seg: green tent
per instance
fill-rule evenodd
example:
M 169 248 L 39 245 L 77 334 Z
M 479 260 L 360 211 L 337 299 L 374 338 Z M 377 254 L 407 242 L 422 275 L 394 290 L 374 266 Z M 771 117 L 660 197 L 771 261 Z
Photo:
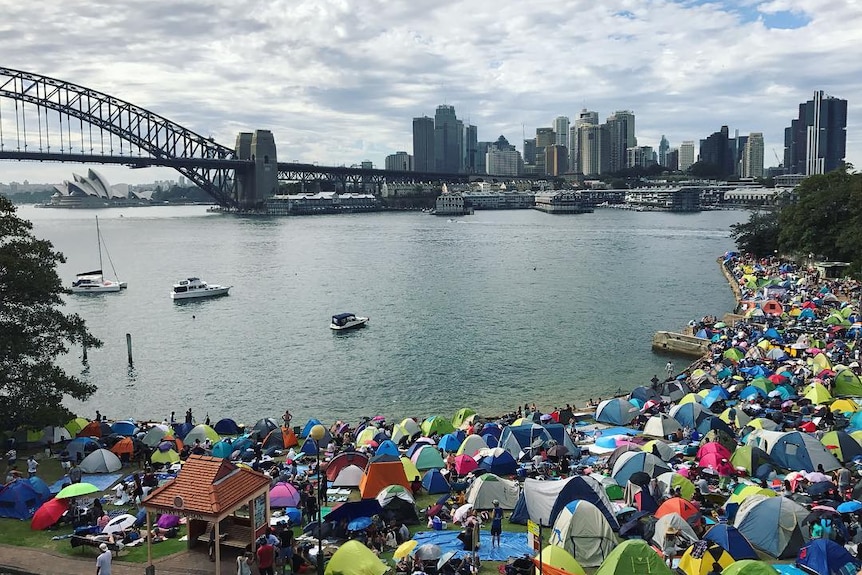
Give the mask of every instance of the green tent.
M 459 428 L 465 420 L 471 416 L 476 414 L 477 412 L 469 407 L 465 407 L 458 410 L 452 419 L 451 423 L 455 428 Z
M 436 433 L 437 434 L 442 435 L 456 431 L 455 430 L 450 421 L 439 416 L 432 416 L 424 420 L 421 425 L 421 429 L 424 435 L 429 437 Z
M 428 445 L 416 451 L 412 460 L 419 471 L 424 471 L 430 469 L 442 469 L 446 467 L 441 455 L 435 446 Z
M 723 570 L 721 575 L 779 575 L 778 571 L 770 565 L 762 561 L 752 560 L 748 559 L 738 561 Z
M 383 575 L 388 568 L 370 549 L 358 541 L 354 540 L 345 543 L 334 553 L 325 568 L 325 575 Z
M 833 389 L 833 394 L 837 396 L 839 395 L 854 396 L 862 396 L 862 380 L 850 369 L 843 369 L 835 377 Z
M 625 541 L 616 547 L 607 557 L 595 573 L 595 575 L 673 575 L 673 571 L 667 567 L 662 559 L 644 540 L 634 539 Z

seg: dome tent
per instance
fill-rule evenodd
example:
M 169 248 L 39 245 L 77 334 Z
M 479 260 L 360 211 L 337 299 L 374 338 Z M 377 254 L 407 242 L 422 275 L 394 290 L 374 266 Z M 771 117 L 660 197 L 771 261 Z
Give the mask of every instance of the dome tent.
M 659 555 L 642 539 L 631 539 L 623 542 L 615 548 L 595 573 L 595 575 L 673 575 L 672 571 L 667 566 Z
M 98 449 L 87 456 L 79 465 L 80 470 L 84 473 L 108 473 L 117 471 L 122 468 L 122 464 L 119 458 L 113 453 L 106 449 Z
M 598 567 L 618 544 L 611 526 L 597 507 L 587 501 L 575 500 L 566 505 L 557 517 L 553 525 L 549 539 L 550 544 L 563 548 L 569 553 L 582 565 L 589 567 Z
M 803 523 L 808 515 L 807 509 L 791 499 L 783 497 L 765 497 L 757 494 L 748 498 L 741 504 L 733 523 L 742 535 L 756 548 L 773 557 L 782 559 L 796 556 L 797 552 L 808 540 L 808 530 L 803 528 Z
M 466 495 L 467 502 L 472 504 L 475 509 L 492 509 L 494 500 L 499 501 L 501 509 L 512 510 L 518 502 L 519 490 L 518 482 L 500 478 L 490 473 L 485 473 L 474 480 L 468 489 Z

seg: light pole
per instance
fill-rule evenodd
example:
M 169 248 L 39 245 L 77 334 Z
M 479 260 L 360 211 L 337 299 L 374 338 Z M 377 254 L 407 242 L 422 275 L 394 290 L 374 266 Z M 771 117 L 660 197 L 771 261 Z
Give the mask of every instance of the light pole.
M 317 570 L 317 575 L 324 575 L 324 568 L 322 540 L 322 509 L 320 497 L 323 479 L 320 470 L 320 441 L 324 438 L 326 431 L 323 425 L 317 424 L 312 427 L 309 433 L 310 437 L 315 441 L 316 464 L 318 480 L 317 495 L 317 512 L 318 534 L 318 551 L 316 564 Z

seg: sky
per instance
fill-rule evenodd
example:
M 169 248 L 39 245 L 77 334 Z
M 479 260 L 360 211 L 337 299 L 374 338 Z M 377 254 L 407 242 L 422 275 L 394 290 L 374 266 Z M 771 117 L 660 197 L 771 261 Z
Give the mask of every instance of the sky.
M 862 167 L 862 142 L 856 110 L 862 102 L 862 3 L 858 0 L 533 0 L 257 0 L 89 0 L 0 1 L 0 65 L 70 81 L 132 102 L 232 148 L 238 132 L 269 128 L 274 133 L 280 161 L 316 162 L 323 165 L 352 165 L 368 159 L 382 169 L 385 156 L 400 150 L 412 153 L 412 117 L 433 114 L 440 103 L 454 106 L 459 118 L 478 126 L 479 140 L 495 140 L 501 134 L 517 145 L 562 114 L 574 119 L 582 108 L 598 111 L 601 122 L 616 110 L 632 110 L 636 116 L 638 144 L 656 146 L 664 133 L 674 148 L 683 140 L 698 140 L 726 125 L 742 134 L 763 132 L 767 167 L 783 156 L 783 130 L 798 113 L 798 106 L 818 90 L 848 100 L 847 160 Z M 71 164 L 46 164 L 0 161 L 0 181 L 60 182 L 85 169 Z M 142 183 L 179 176 L 172 170 L 96 166 L 112 183 Z M 0 97 L 0 113 L 15 103 Z M 2 115 L 7 135 L 10 129 L 8 112 Z

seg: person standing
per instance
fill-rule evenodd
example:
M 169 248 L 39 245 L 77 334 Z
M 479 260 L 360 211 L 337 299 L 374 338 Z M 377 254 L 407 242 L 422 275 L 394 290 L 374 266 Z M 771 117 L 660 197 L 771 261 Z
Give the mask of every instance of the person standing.
M 668 379 L 672 378 L 675 367 L 672 361 L 669 360 L 665 366 Z
M 101 543 L 98 548 L 103 552 L 96 558 L 96 575 L 111 575 L 112 552 L 108 548 L 107 543 Z
M 68 473 L 69 479 L 72 484 L 80 483 L 82 478 L 82 471 L 75 462 L 72 462 Z
M 491 521 L 491 527 L 490 531 L 491 533 L 492 547 L 496 546 L 498 549 L 501 545 L 501 539 L 502 525 L 503 511 L 498 500 L 493 500 L 493 506 Z
M 246 552 L 241 555 L 237 557 L 237 575 L 252 575 L 252 570 L 251 566 L 254 561 L 254 556 L 250 552 Z
M 274 575 L 274 570 L 273 570 L 275 555 L 275 549 L 268 539 L 264 539 L 261 544 L 257 549 L 256 554 L 257 556 L 258 568 L 260 575 Z
M 15 466 L 17 458 L 17 451 L 13 445 L 5 454 L 7 465 L 7 469 L 11 469 Z
M 27 461 L 28 475 L 29 478 L 36 477 L 38 467 L 38 463 L 36 460 L 34 455 L 30 455 Z

